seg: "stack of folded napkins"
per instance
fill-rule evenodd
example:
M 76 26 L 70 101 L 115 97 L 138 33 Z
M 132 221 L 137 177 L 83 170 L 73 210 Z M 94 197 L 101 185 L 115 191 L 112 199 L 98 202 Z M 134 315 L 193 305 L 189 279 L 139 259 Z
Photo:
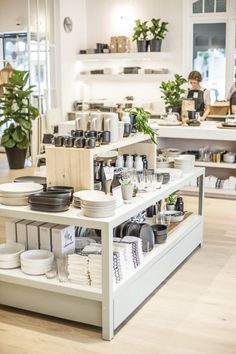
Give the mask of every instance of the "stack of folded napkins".
M 91 286 L 95 287 L 96 288 L 101 288 L 102 286 L 102 255 L 100 254 L 90 254 L 88 255 L 89 261 L 89 270 L 91 281 Z
M 91 283 L 88 270 L 88 266 L 89 260 L 87 255 L 79 254 L 70 254 L 72 255 L 68 255 L 68 274 L 69 272 L 68 278 L 73 282 L 75 282 L 81 285 L 90 285 Z
M 142 239 L 138 237 L 132 236 L 125 236 L 122 240 L 122 242 L 129 243 L 133 244 L 132 245 L 132 254 L 134 266 L 136 268 L 140 265 L 143 259 L 142 244 Z

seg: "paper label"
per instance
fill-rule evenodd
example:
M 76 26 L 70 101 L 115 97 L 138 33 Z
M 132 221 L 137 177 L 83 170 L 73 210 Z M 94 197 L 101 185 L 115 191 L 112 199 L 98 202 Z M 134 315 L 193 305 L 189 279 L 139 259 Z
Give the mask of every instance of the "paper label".
M 121 189 L 121 186 L 119 186 L 114 188 L 113 187 L 112 193 L 116 200 L 116 207 L 121 207 L 119 206 L 123 205 L 123 201 Z

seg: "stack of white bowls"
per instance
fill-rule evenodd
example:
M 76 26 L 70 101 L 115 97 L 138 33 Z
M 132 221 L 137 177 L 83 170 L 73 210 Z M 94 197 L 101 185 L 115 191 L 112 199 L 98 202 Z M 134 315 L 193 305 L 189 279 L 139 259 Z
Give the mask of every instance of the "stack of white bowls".
M 75 207 L 80 208 L 81 208 L 81 199 L 86 196 L 91 195 L 91 192 L 93 192 L 93 195 L 104 195 L 106 194 L 102 191 L 98 191 L 84 190 L 80 190 L 82 191 L 75 192 L 73 195 L 73 203 Z
M 11 269 L 16 268 L 20 266 L 20 254 L 25 250 L 25 246 L 23 244 L 17 243 L 2 243 L 4 244 L 0 244 L 0 268 L 5 269 Z
M 30 182 L 29 183 L 25 182 L 23 183 L 9 183 L 1 184 L 0 187 L 0 202 L 5 205 L 14 206 L 21 206 L 28 205 L 28 199 L 29 195 L 35 193 L 39 192 L 43 190 L 43 186 L 41 184 Z
M 186 155 L 181 155 L 175 158 L 174 161 L 174 167 L 181 170 L 185 173 L 188 173 L 192 171 L 194 167 L 195 161 L 195 156 L 190 154 L 189 155 L 185 154 Z
M 28 250 L 30 251 L 23 252 L 21 255 L 21 270 L 25 273 L 31 275 L 42 275 L 46 273 L 51 270 L 53 266 L 54 256 L 52 252 L 45 250 Z
M 234 163 L 235 161 L 235 153 L 231 152 L 227 152 L 229 153 L 225 153 L 223 156 L 223 161 L 227 163 Z
M 95 218 L 103 218 L 112 216 L 115 214 L 116 202 L 115 198 L 113 196 L 102 194 L 97 195 L 99 194 L 93 193 L 96 191 L 90 191 L 87 195 L 81 198 L 82 201 L 81 206 L 84 215 L 88 217 Z

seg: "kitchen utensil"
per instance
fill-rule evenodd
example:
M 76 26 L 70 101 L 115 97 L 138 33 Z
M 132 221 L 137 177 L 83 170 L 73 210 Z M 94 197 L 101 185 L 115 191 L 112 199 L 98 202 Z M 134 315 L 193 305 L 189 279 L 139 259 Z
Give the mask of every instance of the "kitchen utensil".
M 85 148 L 91 149 L 96 147 L 96 139 L 95 137 L 91 137 L 89 138 L 85 138 Z
M 66 136 L 64 139 L 64 146 L 67 147 L 73 147 L 75 138 L 73 137 Z
M 79 148 L 84 148 L 85 144 L 85 138 L 83 137 L 77 137 L 76 139 L 75 137 L 74 143 L 74 147 Z
M 160 244 L 165 242 L 167 238 L 167 225 L 160 224 L 156 224 L 151 226 L 154 234 L 155 244 Z
M 154 233 L 152 228 L 149 224 L 145 223 L 144 223 L 140 225 L 142 226 L 141 227 L 139 232 L 139 236 L 142 240 L 142 248 L 143 252 L 148 252 L 152 250 L 154 246 Z
M 54 141 L 54 145 L 57 147 L 62 147 L 64 143 L 64 137 L 62 136 L 55 136 L 53 140 Z
M 73 198 L 74 188 L 70 186 L 50 186 L 46 189 L 49 191 L 62 192 L 60 191 L 64 192 L 69 193 L 71 201 L 72 201 Z
M 115 142 L 119 140 L 119 123 L 118 114 L 113 112 L 105 113 L 104 111 L 104 130 L 106 131 L 110 131 L 111 133 L 111 134 L 110 138 L 111 142 Z
M 124 130 L 123 137 L 128 137 L 131 133 L 131 124 L 129 123 L 124 123 Z
M 102 132 L 101 135 L 101 143 L 102 145 L 106 145 L 110 143 L 111 141 L 111 133 L 110 131 L 106 131 L 106 130 Z

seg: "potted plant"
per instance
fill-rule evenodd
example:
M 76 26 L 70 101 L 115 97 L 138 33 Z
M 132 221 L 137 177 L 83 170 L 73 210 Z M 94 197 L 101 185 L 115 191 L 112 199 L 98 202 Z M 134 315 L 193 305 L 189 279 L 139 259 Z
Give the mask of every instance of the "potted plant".
M 161 22 L 161 20 L 160 18 L 156 19 L 154 17 L 151 21 L 151 25 L 149 28 L 149 30 L 153 38 L 150 41 L 150 51 L 153 52 L 159 52 L 161 51 L 161 47 L 162 41 L 165 37 L 167 32 L 168 32 L 167 28 L 168 22 Z
M 33 86 L 28 85 L 29 72 L 23 71 L 13 70 L 12 76 L 9 79 L 8 83 L 2 85 L 4 92 L 0 99 L 0 126 L 7 125 L 1 138 L 1 146 L 4 146 L 6 151 L 8 161 L 10 169 L 17 169 L 24 168 L 25 159 L 27 150 L 30 144 L 30 141 L 32 129 L 32 121 L 39 115 L 38 109 L 30 104 L 30 96 L 33 91 Z
M 134 185 L 131 180 L 130 178 L 126 177 L 122 179 L 120 179 L 120 181 L 122 194 L 122 198 L 127 201 L 132 199 L 134 190 Z
M 153 143 L 154 141 L 155 145 L 157 143 L 156 139 L 158 134 L 157 131 L 150 127 L 150 125 L 148 123 L 148 119 L 150 116 L 150 112 L 146 111 L 141 107 L 135 107 L 130 110 L 131 123 L 134 128 L 134 130 L 132 128 L 132 131 L 136 131 L 142 132 L 145 134 L 149 135 Z
M 135 21 L 134 33 L 132 39 L 133 41 L 137 41 L 137 48 L 138 52 L 147 52 L 149 43 L 147 39 L 149 31 L 149 28 L 147 24 L 148 21 L 140 22 L 142 21 L 139 19 L 135 20 Z
M 160 97 L 164 99 L 164 100 L 167 110 L 172 109 L 173 112 L 177 112 L 180 113 L 181 111 L 181 107 L 183 95 L 185 91 L 182 87 L 183 84 L 187 82 L 187 80 L 183 77 L 180 75 L 176 74 L 174 75 L 175 79 L 173 81 L 169 80 L 167 82 L 163 81 L 160 86 L 161 91 L 163 95 Z
M 165 199 L 166 205 L 166 209 L 169 210 L 174 210 L 175 208 L 175 204 L 177 200 L 177 195 L 174 193 L 171 194 L 167 197 Z

